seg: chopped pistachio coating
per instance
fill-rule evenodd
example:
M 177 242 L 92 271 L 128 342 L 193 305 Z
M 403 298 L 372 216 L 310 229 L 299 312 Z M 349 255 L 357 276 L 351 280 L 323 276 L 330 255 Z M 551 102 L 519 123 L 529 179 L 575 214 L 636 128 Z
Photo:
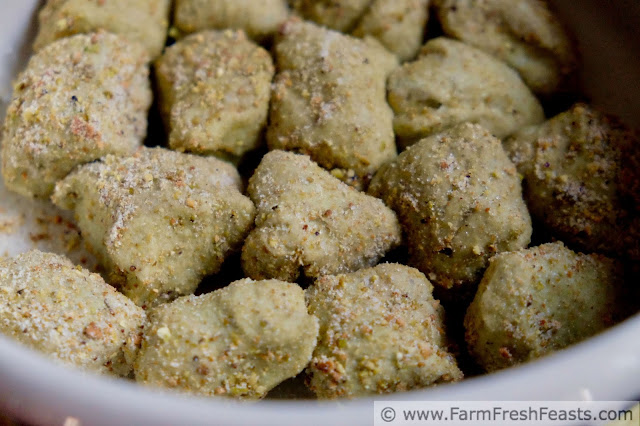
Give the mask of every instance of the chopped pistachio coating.
M 223 32 L 207 31 L 195 34 L 179 41 L 168 49 L 156 64 L 156 75 L 159 89 L 161 93 L 160 106 L 169 131 L 169 144 L 172 149 L 213 155 L 238 161 L 247 151 L 257 148 L 262 140 L 262 133 L 267 121 L 272 80 L 275 72 L 271 57 L 267 51 L 247 39 L 243 32 L 227 30 Z
M 174 25 L 180 34 L 187 34 L 209 29 L 238 29 L 242 30 L 255 40 L 262 41 L 269 39 L 278 29 L 288 16 L 287 0 L 175 0 L 174 13 Z
M 53 200 L 59 207 L 74 210 L 78 225 L 87 244 L 102 262 L 109 274 L 109 280 L 140 306 L 148 306 L 180 296 L 193 293 L 204 276 L 218 272 L 227 254 L 239 249 L 253 223 L 255 209 L 250 200 L 239 192 L 240 182 L 239 175 L 233 166 L 218 159 L 199 157 L 158 148 L 153 149 L 143 148 L 131 157 L 108 156 L 101 161 L 81 167 L 57 185 Z
M 398 245 L 401 239 L 401 229 L 394 212 L 380 200 L 362 193 L 340 181 L 314 163 L 306 156 L 280 151 L 273 151 L 266 155 L 250 181 L 248 191 L 257 208 L 256 226 L 245 242 L 242 254 L 242 266 L 247 276 L 256 279 L 276 278 L 286 281 L 295 281 L 301 273 L 308 277 L 349 272 L 375 265 L 390 249 Z
M 551 119 L 542 125 L 525 128 L 505 142 L 505 147 L 525 180 L 525 197 L 532 214 L 565 242 L 588 252 L 594 251 L 626 256 L 640 261 L 640 220 L 637 215 L 640 210 L 640 152 L 638 148 L 640 138 L 617 120 L 602 113 L 585 104 L 576 104 L 570 110 Z
M 446 288 L 462 285 L 470 285 L 479 282 L 490 258 L 499 252 L 519 250 L 529 244 L 532 231 L 531 220 L 522 196 L 521 184 L 514 166 L 503 149 L 500 141 L 479 125 L 464 124 L 425 139 L 401 153 L 396 161 L 383 167 L 375 177 L 370 188 L 370 193 L 383 199 L 397 214 L 407 236 L 410 254 L 410 263 L 426 274 L 432 282 Z
M 447 351 L 447 342 L 444 330 L 444 311 L 440 303 L 432 297 L 433 286 L 419 270 L 397 264 L 385 264 L 344 275 L 323 277 L 307 290 L 307 301 L 310 313 L 318 317 L 320 325 L 318 343 L 308 370 L 309 376 L 308 385 L 321 398 L 352 397 L 409 390 L 462 379 L 463 373 L 458 369 L 455 358 Z
M 482 125 L 499 138 L 504 138 L 526 125 L 541 123 L 544 119 L 543 108 L 515 71 L 499 60 L 473 47 L 451 39 L 441 37 L 429 41 L 423 48 L 417 60 L 397 68 L 389 77 L 389 102 L 395 113 L 394 128 L 401 144 L 406 147 L 425 137 L 461 123 L 470 122 Z
M 150 326 L 146 331 L 135 367 L 136 381 L 146 385 L 163 387 L 206 396 L 226 396 L 250 399 L 260 398 L 279 383 L 300 373 L 310 361 L 318 333 L 318 320 L 307 313 L 303 290 L 297 285 L 274 280 L 258 281 L 243 279 L 215 292 L 197 297 L 188 296 L 156 308 L 150 312 Z
M 489 371 L 500 369 L 535 359 L 585 339 L 613 325 L 620 301 L 621 270 L 614 261 L 597 255 L 576 254 L 559 242 L 516 252 L 499 254 L 492 259 L 465 318 L 466 338 L 471 353 L 480 365 Z
M 536 0 L 466 0 L 436 0 L 437 13 L 444 31 L 447 35 L 459 39 L 499 58 L 518 71 L 529 87 L 536 93 L 550 94 L 559 89 L 566 77 L 577 68 L 577 59 L 574 45 L 564 28 L 550 9 L 546 1 Z
M 79 35 L 59 40 L 45 47 L 31 58 L 27 67 L 18 77 L 14 85 L 14 94 L 5 119 L 2 145 L 2 173 L 8 188 L 25 196 L 49 197 L 56 183 L 78 165 L 93 161 L 107 154 L 125 154 L 133 152 L 141 143 L 146 134 L 147 112 L 152 100 L 145 55 L 138 47 L 115 35 L 103 33 Z
M 312 159 L 325 168 L 331 170 L 335 169 L 336 175 L 357 186 L 366 185 L 371 176 L 382 164 L 395 158 L 396 150 L 392 124 L 393 114 L 385 99 L 386 93 L 386 78 L 397 62 L 395 58 L 381 47 L 310 23 L 292 19 L 283 26 L 275 45 L 277 70 L 267 138 L 270 149 L 291 150 L 310 155 Z
M 136 42 L 144 46 L 150 59 L 160 55 L 165 44 L 168 26 L 170 0 L 48 0 L 39 13 L 39 32 L 33 47 L 37 51 L 56 40 L 77 34 L 90 33 L 103 30 L 120 35 L 132 42 Z
M 400 60 L 408 60 L 414 57 L 421 47 L 428 17 L 428 10 L 429 0 L 292 0 L 291 3 L 294 10 L 303 17 L 326 27 L 362 38 L 369 37 L 375 38 L 391 52 L 397 55 Z
M 76 366 L 86 370 L 123 376 L 128 376 L 132 368 L 129 364 L 135 354 L 145 318 L 144 311 L 103 281 L 102 277 L 72 264 L 66 257 L 34 250 L 20 255 L 15 258 L 0 260 L 0 332 L 65 364 Z

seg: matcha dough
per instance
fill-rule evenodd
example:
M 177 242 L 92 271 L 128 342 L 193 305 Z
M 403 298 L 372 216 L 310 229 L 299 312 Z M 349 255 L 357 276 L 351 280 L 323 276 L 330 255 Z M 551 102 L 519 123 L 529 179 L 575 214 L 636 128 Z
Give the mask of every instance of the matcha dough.
M 271 57 L 267 51 L 248 40 L 243 32 L 227 30 L 223 32 L 207 31 L 195 34 L 179 41 L 167 49 L 165 53 L 156 63 L 156 74 L 160 95 L 160 107 L 169 131 L 169 145 L 172 149 L 203 154 L 210 154 L 237 161 L 247 152 L 258 147 L 262 139 L 267 120 L 271 90 L 271 83 L 275 71 Z
M 429 0 L 373 0 L 368 9 L 353 32 L 356 37 L 372 37 L 379 41 L 386 48 L 397 56 L 400 61 L 405 61 L 414 58 L 420 49 L 426 30 Z
M 290 0 L 293 9 L 301 16 L 322 26 L 346 33 L 356 26 L 360 17 L 366 12 L 373 0 Z
M 255 40 L 262 42 L 272 37 L 279 27 L 287 18 L 289 14 L 286 0 L 175 0 L 174 13 L 174 25 L 179 34 L 187 34 L 209 29 L 237 29 L 242 30 Z
M 143 148 L 130 158 L 109 156 L 98 162 L 81 167 L 57 185 L 53 200 L 61 208 L 74 210 L 78 225 L 87 244 L 102 262 L 109 275 L 109 281 L 140 306 L 149 306 L 194 292 L 204 276 L 218 272 L 227 255 L 238 250 L 253 224 L 255 208 L 249 199 L 240 193 L 240 178 L 234 166 L 212 157 L 204 158 L 157 148 Z
M 89 35 L 79 35 L 59 40 L 45 47 L 32 57 L 27 67 L 18 77 L 14 85 L 14 94 L 5 119 L 2 146 L 2 172 L 7 188 L 22 195 L 45 198 L 50 195 L 57 181 L 63 178 L 76 166 L 96 160 L 108 154 L 130 154 L 139 146 L 146 135 L 148 109 L 152 101 L 146 57 L 140 48 L 115 35 L 102 32 Z
M 469 122 L 480 124 L 501 139 L 527 125 L 541 123 L 544 119 L 543 108 L 515 71 L 499 60 L 473 47 L 451 39 L 441 37 L 429 41 L 423 48 L 416 61 L 402 65 L 390 75 L 388 85 L 388 95 L 389 103 L 395 112 L 394 129 L 401 145 L 407 147 L 425 137 L 462 123 Z
M 374 38 L 402 61 L 412 59 L 418 52 L 422 44 L 428 17 L 429 0 L 291 0 L 292 6 L 295 11 L 303 17 L 329 28 L 363 38 L 370 37 Z
M 551 11 L 546 1 L 534 0 L 436 0 L 437 13 L 445 33 L 497 57 L 518 71 L 527 85 L 536 93 L 550 94 L 558 90 L 568 77 L 578 66 L 574 44 L 561 24 Z
M 502 148 L 501 142 L 479 125 L 464 124 L 425 139 L 403 152 L 396 161 L 383 167 L 375 177 L 370 188 L 370 193 L 382 199 L 395 210 L 407 236 L 411 264 L 426 274 L 432 282 L 447 289 L 461 285 L 467 286 L 479 282 L 490 258 L 497 253 L 525 248 L 529 244 L 532 231 L 531 220 L 522 196 L 520 180 L 515 168 Z
M 395 214 L 379 200 L 358 191 L 340 181 L 314 163 L 306 156 L 280 151 L 273 151 L 266 155 L 250 181 L 248 191 L 257 208 L 256 227 L 249 235 L 243 248 L 242 265 L 246 275 L 255 279 L 275 278 L 287 281 L 294 281 L 302 274 L 311 279 L 323 275 L 350 272 L 375 265 L 390 250 L 401 242 L 401 229 Z
M 310 361 L 318 333 L 318 320 L 307 313 L 303 291 L 298 285 L 276 281 L 255 281 L 245 279 L 232 283 L 227 287 L 199 297 L 188 296 L 150 311 L 150 327 L 146 329 L 135 370 L 136 381 L 145 385 L 168 388 L 206 396 L 226 396 L 250 399 L 259 399 L 279 383 L 300 373 Z
M 413 268 L 396 264 L 384 264 L 376 267 L 344 275 L 323 277 L 307 290 L 307 301 L 310 313 L 318 317 L 320 324 L 320 335 L 308 371 L 310 388 L 322 399 L 363 396 L 416 389 L 437 384 L 461 380 L 463 375 L 457 366 L 455 358 L 447 351 L 447 342 L 444 330 L 444 311 L 440 303 L 432 297 L 433 287 L 423 274 Z
M 585 104 L 577 104 L 568 111 L 553 118 L 541 125 L 525 128 L 505 142 L 505 147 L 525 180 L 525 197 L 532 215 L 568 244 L 588 252 L 598 252 L 640 260 L 640 163 L 639 138 L 614 118 L 608 116 Z
M 307 154 L 322 167 L 334 171 L 335 175 L 355 186 L 366 186 L 371 177 L 380 166 L 396 157 L 396 149 L 392 123 L 393 113 L 385 101 L 386 91 L 385 82 L 389 73 L 396 65 L 396 59 L 382 47 L 313 24 L 293 19 L 284 24 L 275 46 L 277 69 L 267 137 L 269 148 L 294 151 Z
M 170 0 L 47 0 L 39 15 L 39 31 L 34 46 L 34 50 L 38 50 L 58 39 L 82 33 L 90 33 L 103 30 L 120 35 L 132 42 L 136 42 L 145 47 L 150 59 L 159 56 L 164 48 L 168 27 Z
M 103 281 L 101 277 L 73 264 L 63 256 L 34 250 L 20 255 L 13 259 L 0 260 L 0 333 L 14 339 L 31 348 L 44 353 L 57 361 L 86 370 L 128 377 L 132 368 L 129 364 L 135 354 L 145 318 L 144 312 L 132 302 Z
M 614 261 L 597 255 L 576 254 L 559 242 L 520 251 L 500 254 L 493 258 L 482 280 L 475 298 L 468 310 L 465 320 L 466 336 L 470 351 L 480 365 L 489 372 L 535 359 L 583 340 L 613 325 L 620 303 L 620 269 Z

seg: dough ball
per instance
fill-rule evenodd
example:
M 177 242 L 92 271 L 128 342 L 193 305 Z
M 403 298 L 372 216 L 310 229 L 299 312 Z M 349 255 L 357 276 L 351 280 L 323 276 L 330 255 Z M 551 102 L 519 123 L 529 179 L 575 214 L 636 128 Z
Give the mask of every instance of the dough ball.
M 479 125 L 464 124 L 430 137 L 414 145 L 401 154 L 396 161 L 383 167 L 375 177 L 370 188 L 370 193 L 382 199 L 395 210 L 407 236 L 411 264 L 426 274 L 433 283 L 448 289 L 457 286 L 468 286 L 479 282 L 490 258 L 501 252 L 522 249 L 529 244 L 532 231 L 531 220 L 522 196 L 521 184 L 515 168 L 504 151 L 500 141 Z
M 146 329 L 135 370 L 136 381 L 145 385 L 168 388 L 205 396 L 226 396 L 250 399 L 260 398 L 281 382 L 300 373 L 309 362 L 318 335 L 318 323 L 316 318 L 307 313 L 303 290 L 297 285 L 274 280 L 257 282 L 246 279 L 232 283 L 227 287 L 202 296 L 188 296 L 150 311 L 150 326 Z
M 620 288 L 621 272 L 619 266 L 612 260 L 596 255 L 577 254 L 565 247 L 560 241 L 521 251 L 500 254 L 492 259 L 473 302 L 469 308 L 465 319 L 466 337 L 471 353 L 482 367 L 491 371 L 530 361 L 583 340 L 613 325 L 620 305 Z
M 389 103 L 395 112 L 394 129 L 401 145 L 407 147 L 425 137 L 462 123 L 469 122 L 480 124 L 499 138 L 504 138 L 526 125 L 542 123 L 545 115 L 540 104 L 515 71 L 499 60 L 473 47 L 451 39 L 441 37 L 429 41 L 423 48 L 417 60 L 403 65 L 395 70 L 388 79 Z
M 225 258 L 234 251 L 238 251 L 253 224 L 255 209 L 251 201 L 239 192 L 240 179 L 235 167 L 212 157 L 204 158 L 157 148 L 143 148 L 131 157 L 108 156 L 101 161 L 81 167 L 57 185 L 53 200 L 59 207 L 74 211 L 78 225 L 87 244 L 101 261 L 109 275 L 109 280 L 140 306 L 149 306 L 193 293 L 204 276 L 218 272 Z
M 505 147 L 524 178 L 525 197 L 533 216 L 569 245 L 588 252 L 600 252 L 640 260 L 640 250 L 640 153 L 638 149 L 639 137 L 615 119 L 585 104 L 577 104 L 568 111 L 560 114 L 541 125 L 525 128 L 505 142 Z
M 371 177 L 382 164 L 395 158 L 396 149 L 392 123 L 393 114 L 385 99 L 386 93 L 386 78 L 396 64 L 395 58 L 379 45 L 370 43 L 309 23 L 293 19 L 285 24 L 275 46 L 277 69 L 267 137 L 269 148 L 293 151 L 306 154 L 319 164 L 356 187 L 365 187 Z
M 287 0 L 175 0 L 174 11 L 174 25 L 179 34 L 187 34 L 209 29 L 237 29 L 242 30 L 252 38 L 258 41 L 264 41 L 271 38 L 288 16 Z
M 23 195 L 45 198 L 51 194 L 56 183 L 67 175 L 76 166 L 90 162 L 109 154 L 123 155 L 134 152 L 146 135 L 148 109 L 152 101 L 146 55 L 138 47 L 115 35 L 104 33 L 96 33 L 89 35 L 79 35 L 59 40 L 45 47 L 32 57 L 27 67 L 18 77 L 14 85 L 14 94 L 5 119 L 2 146 L 2 171 L 7 188 Z
M 186 37 L 167 49 L 165 53 L 156 63 L 156 75 L 160 94 L 160 107 L 169 131 L 169 146 L 175 150 L 214 155 L 238 162 L 245 153 L 258 147 L 262 141 L 263 133 L 267 120 L 271 90 L 271 82 L 275 72 L 272 59 L 268 52 L 247 39 L 243 32 L 227 30 L 223 32 L 207 31 Z
M 0 332 L 35 350 L 45 353 L 57 361 L 86 370 L 117 375 L 127 377 L 132 370 L 131 363 L 136 352 L 145 319 L 145 313 L 131 301 L 108 284 L 98 275 L 76 266 L 63 256 L 34 250 L 20 255 L 15 258 L 0 261 Z
M 444 330 L 444 311 L 440 303 L 432 297 L 433 287 L 423 274 L 413 268 L 396 264 L 384 264 L 376 267 L 344 275 L 321 277 L 307 292 L 307 301 L 310 313 L 318 317 L 320 325 L 320 335 L 308 371 L 310 388 L 321 398 L 354 397 L 411 390 L 433 385 L 461 380 L 463 375 L 457 366 L 455 358 L 447 351 L 447 342 Z
M 34 46 L 34 50 L 39 50 L 56 40 L 78 34 L 92 33 L 101 30 L 120 35 L 132 42 L 140 43 L 147 51 L 149 58 L 154 58 L 160 55 L 164 47 L 169 23 L 169 11 L 171 4 L 171 0 L 47 0 L 44 6 L 39 13 L 39 31 Z
M 445 33 L 495 56 L 517 70 L 525 82 L 534 92 L 547 95 L 559 90 L 567 78 L 577 67 L 577 56 L 573 42 L 563 26 L 550 9 L 546 1 L 535 0 L 436 0 L 437 13 Z
M 315 278 L 323 275 L 350 272 L 375 265 L 390 249 L 400 244 L 401 230 L 394 212 L 377 199 L 360 192 L 340 181 L 314 163 L 306 156 L 280 151 L 273 151 L 266 155 L 250 181 L 248 192 L 257 207 L 256 226 L 245 242 L 242 255 L 242 265 L 247 276 L 256 279 L 275 278 L 287 281 L 295 281 L 301 273 L 310 278 Z

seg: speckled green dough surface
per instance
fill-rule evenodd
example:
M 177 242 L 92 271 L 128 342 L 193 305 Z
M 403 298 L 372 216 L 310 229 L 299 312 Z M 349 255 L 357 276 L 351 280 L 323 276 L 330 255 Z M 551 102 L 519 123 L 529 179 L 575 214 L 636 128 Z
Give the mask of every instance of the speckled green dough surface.
M 395 158 L 396 150 L 392 124 L 393 114 L 385 100 L 385 82 L 388 74 L 396 65 L 396 58 L 376 43 L 367 42 L 293 18 L 283 26 L 275 46 L 277 69 L 267 138 L 270 149 L 291 150 L 307 154 L 324 168 L 335 171 L 336 176 L 357 186 L 366 185 L 371 176 L 382 164 Z
M 367 11 L 362 17 L 352 34 L 359 37 L 374 37 L 391 52 L 397 55 L 399 60 L 404 61 L 412 59 L 418 52 L 422 44 L 428 17 L 428 8 L 429 0 L 374 0 L 370 5 Z
M 458 369 L 455 359 L 447 350 L 447 343 L 444 331 L 444 309 L 432 295 L 433 287 L 423 274 L 413 268 L 396 264 L 385 264 L 369 269 L 364 269 L 351 274 L 323 277 L 307 290 L 307 301 L 310 313 L 319 318 L 320 328 L 318 343 L 309 367 L 309 385 L 320 398 L 353 397 L 409 390 L 462 379 L 462 372 Z
M 223 32 L 207 31 L 195 34 L 179 41 L 168 49 L 156 64 L 156 74 L 160 95 L 160 107 L 169 130 L 169 144 L 172 149 L 203 154 L 211 154 L 236 160 L 248 151 L 257 148 L 262 140 L 262 133 L 267 122 L 272 80 L 275 72 L 272 59 L 268 52 L 247 39 L 243 32 L 227 30 Z
M 577 104 L 568 111 L 553 118 L 540 126 L 527 127 L 505 142 L 505 147 L 525 180 L 525 196 L 532 214 L 566 242 L 584 250 L 602 252 L 618 256 L 627 256 L 636 260 L 640 260 L 640 183 L 640 154 L 637 147 L 640 139 L 615 119 L 607 116 L 587 105 Z
M 275 278 L 294 282 L 301 273 L 308 277 L 349 272 L 375 265 L 390 249 L 398 245 L 401 239 L 401 229 L 394 212 L 377 199 L 362 193 L 340 181 L 314 163 L 306 156 L 280 151 L 273 151 L 266 155 L 250 181 L 248 194 L 257 206 L 256 229 L 252 231 L 245 242 L 242 255 L 242 264 L 246 275 L 254 279 Z
M 186 34 L 209 29 L 237 29 L 244 30 L 251 38 L 262 41 L 271 37 L 288 16 L 287 0 L 176 0 L 174 8 L 174 25 L 179 33 Z
M 545 115 L 540 104 L 515 71 L 502 62 L 478 49 L 452 39 L 441 37 L 429 41 L 422 49 L 416 61 L 405 64 L 392 73 L 388 83 L 388 101 L 395 113 L 394 130 L 402 146 L 408 146 L 425 137 L 461 123 L 470 122 L 482 125 L 499 138 L 504 138 L 526 125 L 542 123 Z
M 516 252 L 500 254 L 493 258 L 465 318 L 466 337 L 471 353 L 485 370 L 492 371 L 529 361 L 565 347 L 591 336 L 613 325 L 620 302 L 621 270 L 614 261 L 595 255 L 576 254 L 559 242 Z
M 44 48 L 32 57 L 27 67 L 18 77 L 14 85 L 13 97 L 5 118 L 2 145 L 2 172 L 7 188 L 26 196 L 49 197 L 57 181 L 65 177 L 75 166 L 93 161 L 109 153 L 124 154 L 133 152 L 146 135 L 147 111 L 152 101 L 146 57 L 140 48 L 115 35 L 102 33 L 87 35 L 78 35 L 57 41 Z
M 531 219 L 522 198 L 521 185 L 514 166 L 502 148 L 501 142 L 479 125 L 465 124 L 425 139 L 401 153 L 396 161 L 383 167 L 375 177 L 370 188 L 370 193 L 381 198 L 396 211 L 407 237 L 412 265 L 424 272 L 432 282 L 446 288 L 477 283 L 480 279 L 489 259 L 497 253 L 521 249 L 529 244 L 532 231 Z
M 307 313 L 303 291 L 298 285 L 276 281 L 254 281 L 246 279 L 232 283 L 223 289 L 199 297 L 189 296 L 150 311 L 150 327 L 146 329 L 135 371 L 136 381 L 146 385 L 164 387 L 207 396 L 219 395 L 254 399 L 263 397 L 267 392 L 281 382 L 300 373 L 310 361 L 318 333 L 318 320 Z
M 238 250 L 253 224 L 255 209 L 251 201 L 239 192 L 240 178 L 234 167 L 218 159 L 199 157 L 156 148 L 143 148 L 130 158 L 109 156 L 99 162 L 81 167 L 58 184 L 52 201 L 62 208 L 74 210 L 77 221 L 87 244 L 103 263 L 109 274 L 109 280 L 140 306 L 150 306 L 179 296 L 193 293 L 204 276 L 217 272 L 228 253 Z
M 567 76 L 577 68 L 576 52 L 572 41 L 559 21 L 551 12 L 546 1 L 536 0 L 435 0 L 439 18 L 445 33 L 481 49 L 504 61 L 519 72 L 523 79 L 534 92 L 548 95 L 559 89 Z
M 127 376 L 132 371 L 128 362 L 132 361 L 145 318 L 144 312 L 132 302 L 103 281 L 101 277 L 73 265 L 66 257 L 32 250 L 15 258 L 0 261 L 0 332 L 61 362 L 92 371 Z
M 58 39 L 81 33 L 89 33 L 103 30 L 120 35 L 133 42 L 139 43 L 145 47 L 150 59 L 160 55 L 165 44 L 169 18 L 170 0 L 47 0 L 39 15 L 39 32 L 33 47 L 36 51 Z
M 329 1 L 307 0 L 291 0 L 292 7 L 300 16 L 332 29 L 351 34 L 358 37 L 372 37 L 376 39 L 390 51 L 397 55 L 400 60 L 408 60 L 413 58 L 420 48 L 426 28 L 429 0 L 333 0 Z
M 346 33 L 355 27 L 360 17 L 365 13 L 372 0 L 290 0 L 293 9 L 301 16 L 322 26 Z

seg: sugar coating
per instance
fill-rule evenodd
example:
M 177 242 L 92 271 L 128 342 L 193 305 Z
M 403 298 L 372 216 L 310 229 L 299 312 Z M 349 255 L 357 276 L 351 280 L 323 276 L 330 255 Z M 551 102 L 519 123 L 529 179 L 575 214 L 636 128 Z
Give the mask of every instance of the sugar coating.
M 272 81 L 275 71 L 271 57 L 267 51 L 247 39 L 243 32 L 227 30 L 223 32 L 207 31 L 188 36 L 170 47 L 156 63 L 156 76 L 160 93 L 160 106 L 169 129 L 169 144 L 172 149 L 219 156 L 237 160 L 245 153 L 259 146 L 267 119 Z
M 189 296 L 159 307 L 150 312 L 150 327 L 146 329 L 139 356 L 135 365 L 135 380 L 145 385 L 164 387 L 206 396 L 225 396 L 249 399 L 262 398 L 271 389 L 283 381 L 300 373 L 310 361 L 318 333 L 318 320 L 307 313 L 303 290 L 297 285 L 274 280 L 258 281 L 243 279 L 217 291 L 199 297 Z
M 396 150 L 392 124 L 393 114 L 385 100 L 386 92 L 385 84 L 387 76 L 396 64 L 395 58 L 380 46 L 296 19 L 291 19 L 282 28 L 275 46 L 277 69 L 267 139 L 270 149 L 290 150 L 310 155 L 313 160 L 355 186 L 365 186 L 372 175 L 382 164 L 395 158 Z
M 14 93 L 5 118 L 2 147 L 2 173 L 8 188 L 25 196 L 49 197 L 57 181 L 65 177 L 75 166 L 90 162 L 110 153 L 124 154 L 133 152 L 146 135 L 147 112 L 152 100 L 146 56 L 138 47 L 115 35 L 103 33 L 79 35 L 59 40 L 45 47 L 32 57 L 27 67 L 18 77 L 14 85 Z
M 139 306 L 149 306 L 194 292 L 204 276 L 218 272 L 225 258 L 232 252 L 238 250 L 253 224 L 255 209 L 250 200 L 239 192 L 240 178 L 235 168 L 229 164 L 214 158 L 199 157 L 158 148 L 142 148 L 132 157 L 108 156 L 98 162 L 81 167 L 57 185 L 53 200 L 56 205 L 75 212 L 76 221 L 88 246 L 97 256 L 109 274 L 109 282 L 117 286 Z
M 252 38 L 258 41 L 264 41 L 272 37 L 279 27 L 287 18 L 289 14 L 286 0 L 176 0 L 174 8 L 174 25 L 180 34 L 187 34 L 209 29 L 241 29 Z
M 505 142 L 505 147 L 525 180 L 525 197 L 533 216 L 542 222 L 564 241 L 586 251 L 595 251 L 640 260 L 640 220 L 637 213 L 640 209 L 640 152 L 638 148 L 640 138 L 617 120 L 585 104 L 576 104 L 568 111 L 560 114 L 541 125 L 525 128 Z
M 102 277 L 72 264 L 66 257 L 34 250 L 11 259 L 0 260 L 0 332 L 65 364 L 73 365 L 86 370 L 123 376 L 128 376 L 132 368 L 129 364 L 136 352 L 145 319 L 144 311 L 103 281 Z
M 567 76 L 577 69 L 575 46 L 562 25 L 549 8 L 548 2 L 537 0 L 520 0 L 516 3 L 512 0 L 436 0 L 437 13 L 445 33 L 450 36 L 459 39 L 499 58 L 518 71 L 529 87 L 536 93 L 550 94 L 559 89 Z
M 385 264 L 344 275 L 323 277 L 307 290 L 307 301 L 310 313 L 318 317 L 320 324 L 318 343 L 307 371 L 309 375 L 308 385 L 321 398 L 352 397 L 409 390 L 449 382 L 461 380 L 463 375 L 457 366 L 455 358 L 447 351 L 447 342 L 444 330 L 444 311 L 440 303 L 432 297 L 433 287 L 423 274 L 413 268 L 396 264 Z
M 383 167 L 373 180 L 369 192 L 383 199 L 397 214 L 407 236 L 411 264 L 426 274 L 433 283 L 446 288 L 462 285 L 467 286 L 479 282 L 490 258 L 499 252 L 519 250 L 529 244 L 532 231 L 531 220 L 522 196 L 521 184 L 515 168 L 504 151 L 500 141 L 480 126 L 466 123 L 425 139 L 403 152 L 396 161 Z
M 515 252 L 500 254 L 493 258 L 483 278 L 475 298 L 469 308 L 465 319 L 466 337 L 470 351 L 480 365 L 489 371 L 500 369 L 535 359 L 583 340 L 613 325 L 620 302 L 621 271 L 619 265 L 610 259 L 596 255 L 577 254 L 565 247 L 561 241 Z
M 368 36 L 376 39 L 390 51 L 397 55 L 401 61 L 413 59 L 421 47 L 428 17 L 428 0 L 291 0 L 292 8 L 303 17 L 329 28 L 363 38 Z
M 429 41 L 423 48 L 417 60 L 403 65 L 392 73 L 388 81 L 389 102 L 395 112 L 394 129 L 402 146 L 408 146 L 425 137 L 461 123 L 470 122 L 482 125 L 499 138 L 503 138 L 527 125 L 540 123 L 545 119 L 541 105 L 515 71 L 502 62 L 476 48 L 448 38 L 440 37 Z
M 373 0 L 352 34 L 360 38 L 370 36 L 376 39 L 402 61 L 413 59 L 419 51 L 423 41 L 428 15 L 429 0 Z
M 165 44 L 169 16 L 170 0 L 48 0 L 39 13 L 39 31 L 34 44 L 34 50 L 38 50 L 58 39 L 82 33 L 90 33 L 102 30 L 121 35 L 132 42 L 136 42 L 145 47 L 150 59 L 160 55 Z
M 337 179 L 314 163 L 306 156 L 280 151 L 272 151 L 264 157 L 249 183 L 248 194 L 257 206 L 256 227 L 248 236 L 242 251 L 242 265 L 246 276 L 256 279 L 276 278 L 286 281 L 295 281 L 301 274 L 310 277 L 349 272 L 375 265 L 391 249 L 401 242 L 401 229 L 394 212 L 385 206 L 383 202 L 360 192 Z

